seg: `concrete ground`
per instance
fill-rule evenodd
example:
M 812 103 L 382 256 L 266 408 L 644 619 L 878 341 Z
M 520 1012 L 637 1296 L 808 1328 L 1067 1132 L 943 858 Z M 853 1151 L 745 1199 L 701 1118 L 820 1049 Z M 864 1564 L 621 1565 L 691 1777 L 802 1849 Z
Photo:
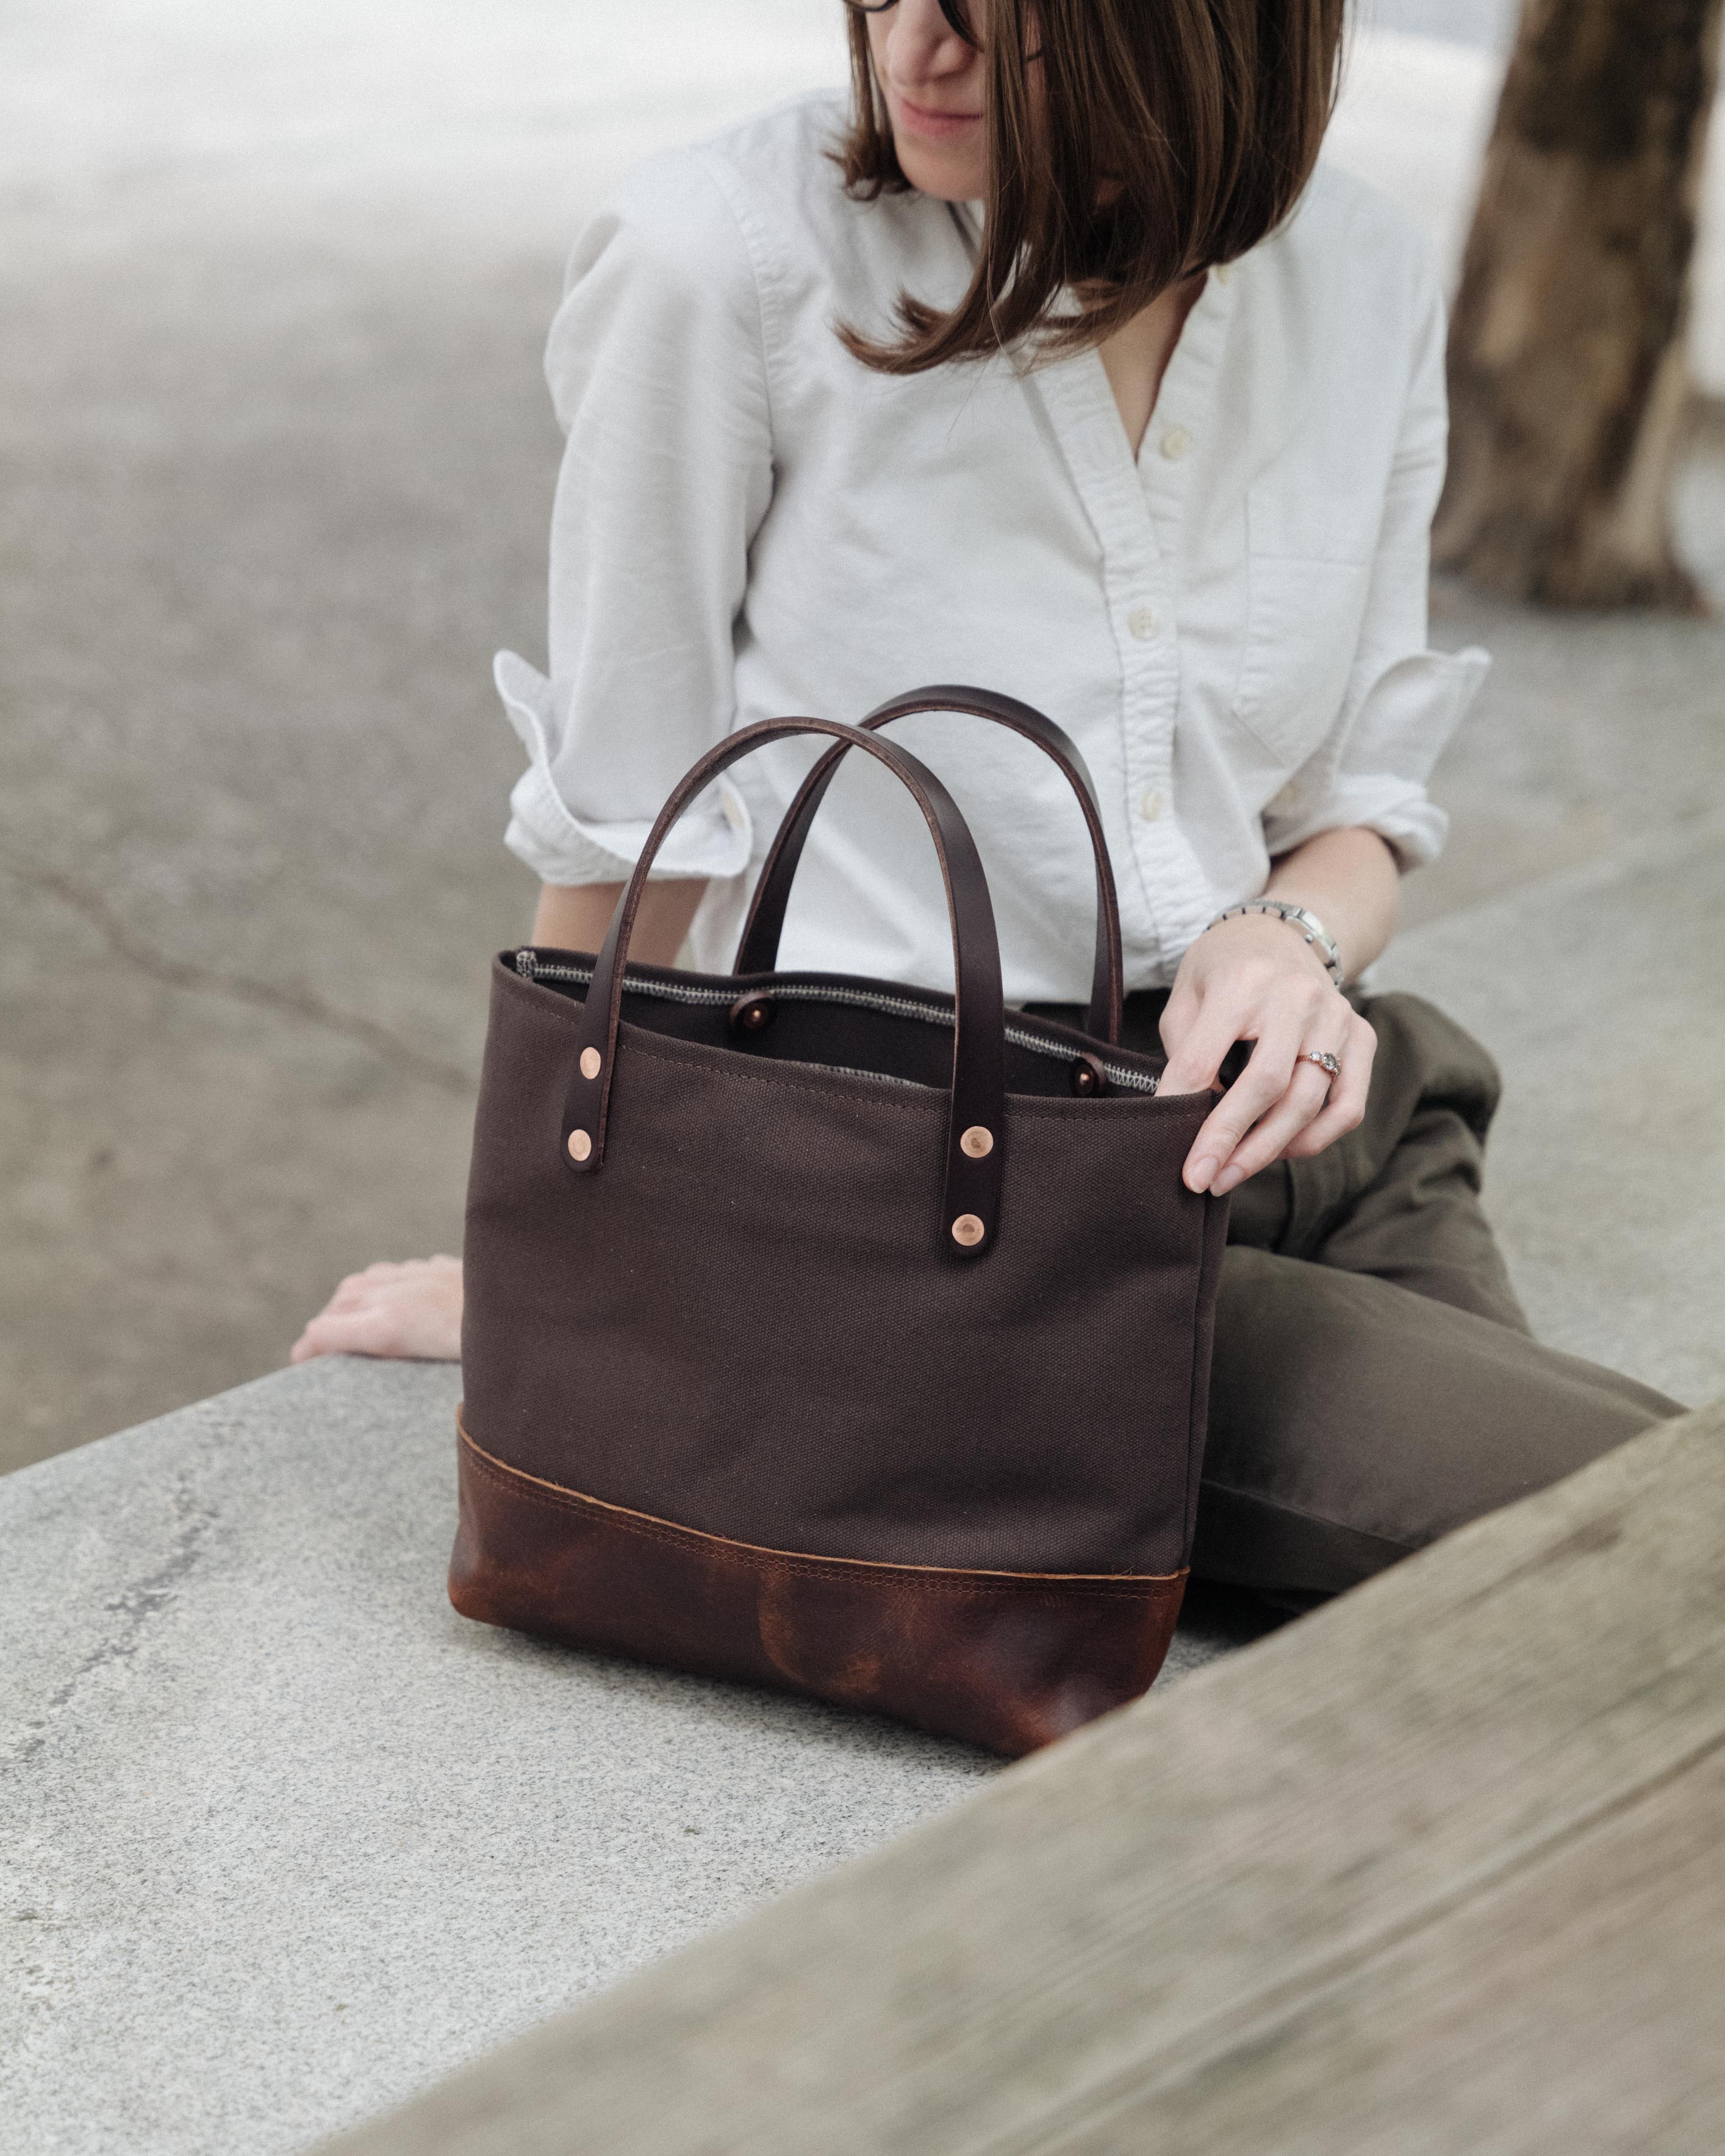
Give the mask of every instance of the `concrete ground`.
M 997 1761 L 873 1718 L 563 1650 L 458 1618 L 443 1594 L 454 1507 L 454 1368 L 336 1358 L 282 1373 L 0 1481 L 0 2156 L 279 2156 L 401 2098 L 603 1983 L 959 1800 L 997 1771 Z M 1250 1599 L 1211 1589 L 1194 1598 L 1164 1681 L 1267 1629 Z
M 537 363 L 568 235 L 607 177 L 638 154 L 834 73 L 837 14 L 805 0 L 644 0 L 619 33 L 608 10 L 573 0 L 376 0 L 365 8 L 274 0 L 230 18 L 193 0 L 19 0 L 0 24 L 0 1378 L 9 1402 L 0 1468 L 39 1458 L 271 1368 L 341 1273 L 375 1256 L 455 1247 L 488 953 L 524 932 L 533 891 L 499 840 L 518 752 L 488 686 L 494 648 L 541 649 L 544 531 L 557 446 Z M 1545 619 L 1443 592 L 1438 639 L 1491 644 L 1499 670 L 1438 782 L 1457 819 L 1451 855 L 1411 888 L 1414 918 L 1429 920 L 1619 851 L 1719 808 L 1725 795 L 1725 633 L 1716 624 Z M 1459 165 L 1438 124 L 1455 66 L 1488 67 L 1483 51 L 1392 40 L 1375 47 L 1337 151 L 1438 200 L 1384 123 L 1404 98 L 1454 196 Z M 1725 434 L 1711 433 L 1685 475 L 1687 542 L 1725 592 Z M 1489 40 L 1503 11 L 1373 0 L 1378 23 Z
M 278 2156 L 401 2097 L 593 1989 L 977 1790 L 993 1763 L 870 1718 L 554 1648 L 456 1618 L 442 1589 L 454 1518 L 454 1368 L 336 1358 L 279 1374 L 0 1480 L 0 2156 Z M 1522 1292 L 1542 1332 L 1692 1401 L 1725 1392 L 1717 1282 L 1725 1196 L 1725 1127 L 1716 1111 L 1725 1024 L 1713 956 L 1725 936 L 1725 812 L 1448 915 L 1409 933 L 1384 970 L 1384 983 L 1437 995 L 1497 1043 L 1510 1083 L 1496 1177 Z M 1211 1590 L 1192 1598 L 1164 1684 L 1265 1629 L 1250 1598 Z

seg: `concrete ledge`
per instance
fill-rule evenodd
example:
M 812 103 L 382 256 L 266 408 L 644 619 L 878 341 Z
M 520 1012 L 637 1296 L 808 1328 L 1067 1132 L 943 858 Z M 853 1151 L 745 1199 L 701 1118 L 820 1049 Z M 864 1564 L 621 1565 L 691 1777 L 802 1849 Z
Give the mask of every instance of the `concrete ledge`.
M 1373 973 L 1375 987 L 1410 989 L 1432 998 L 1486 1041 L 1503 1070 L 1507 1089 L 1488 1158 L 1486 1202 L 1536 1332 L 1556 1346 L 1623 1370 L 1688 1404 L 1725 1394 L 1725 1320 L 1717 1286 L 1725 1251 L 1725 1122 L 1719 1107 L 1725 1050 L 1725 817 L 1714 814 L 1600 863 L 1451 915 L 1401 937 Z
M 330 2151 L 330 2156 L 1077 2156 L 1178 2149 L 1191 2156 L 1600 2156 L 1717 2148 L 1725 2139 L 1717 2005 L 1725 1984 L 1725 1406 L 1664 1426 L 1559 1486 L 1473 1527 L 1169 1695 L 1152 1697 L 1007 1774 L 968 1806 L 627 1984 Z
M 0 1629 L 7 1657 L 0 1727 L 0 2150 L 6 2156 L 267 2156 L 382 2107 L 592 1989 L 950 1805 L 988 1780 L 999 1763 L 880 1722 L 566 1651 L 465 1622 L 448 1607 L 443 1584 L 454 1523 L 454 1368 L 336 1361 L 287 1372 L 0 1481 Z M 1170 1670 L 1189 1668 L 1263 1625 L 1216 1596 L 1183 1631 Z
M 585 1994 L 984 1788 L 993 1763 L 881 1723 L 557 1650 L 457 1620 L 441 1593 L 453 1516 L 453 1368 L 329 1362 L 277 1376 L 0 1481 L 0 1595 L 8 1798 L 0 1830 L 0 2155 L 273 2156 L 394 2102 Z M 1725 1035 L 1714 954 L 1725 933 L 1725 826 L 1705 823 L 1625 859 L 1436 922 L 1398 943 L 1381 983 L 1435 995 L 1491 1043 L 1512 1080 L 1488 1193 L 1539 1329 L 1683 1397 L 1725 1390 L 1725 1345 L 1713 1294 L 1725 1209 L 1725 1144 L 1714 1110 Z M 1168 1676 L 1254 1635 L 1248 1605 L 1212 1599 L 1183 1627 Z
M 288 1372 L 0 1481 L 0 1634 L 8 1643 L 0 1727 L 0 2156 L 273 2156 L 395 2102 L 531 2024 L 793 1885 L 882 1844 L 988 1784 L 993 1763 L 877 1722 L 582 1656 L 465 1625 L 446 1607 L 442 1583 L 453 1519 L 453 1369 L 341 1363 Z M 1403 939 L 1383 981 L 1432 994 L 1483 1034 L 1512 1079 L 1489 1194 L 1541 1329 L 1684 1397 L 1725 1389 L 1725 1346 L 1712 1295 L 1725 1205 L 1725 1142 L 1713 1111 L 1725 1042 L 1714 953 L 1725 934 L 1725 844 L 1707 823 L 1627 859 L 1451 917 Z M 1245 1605 L 1213 1599 L 1182 1630 L 1171 1677 L 1253 1635 Z M 1387 1647 L 1373 1667 L 1376 1689 L 1400 1695 L 1404 1670 Z

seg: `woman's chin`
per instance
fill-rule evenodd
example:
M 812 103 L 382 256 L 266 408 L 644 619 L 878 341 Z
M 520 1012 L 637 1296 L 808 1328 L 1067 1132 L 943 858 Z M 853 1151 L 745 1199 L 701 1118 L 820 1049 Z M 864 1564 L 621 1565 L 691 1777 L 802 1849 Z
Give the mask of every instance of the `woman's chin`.
M 937 115 L 907 107 L 902 98 L 889 96 L 889 114 L 898 162 L 910 184 L 919 192 L 949 202 L 981 200 L 987 191 L 986 141 L 979 117 Z
M 899 165 L 910 185 L 918 192 L 942 201 L 957 203 L 982 200 L 986 192 L 986 176 L 973 157 L 942 152 L 939 148 L 898 133 L 894 139 Z

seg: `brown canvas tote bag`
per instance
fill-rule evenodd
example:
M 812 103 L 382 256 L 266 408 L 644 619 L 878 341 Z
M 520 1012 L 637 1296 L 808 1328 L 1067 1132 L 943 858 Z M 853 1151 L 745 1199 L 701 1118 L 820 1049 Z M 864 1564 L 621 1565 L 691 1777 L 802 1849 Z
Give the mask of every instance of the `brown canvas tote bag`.
M 1197 1497 L 1225 1203 L 1189 1193 L 1179 1173 L 1209 1096 L 1158 1097 L 1158 1062 L 1120 1049 L 1121 940 L 1106 846 L 1086 772 L 1068 737 L 1030 707 L 973 689 L 934 688 L 881 707 L 860 729 L 806 717 L 749 725 L 695 764 L 655 823 L 598 956 L 526 949 L 496 962 L 468 1200 L 459 1520 L 449 1591 L 467 1616 L 710 1676 L 774 1686 L 884 1713 L 1015 1756 L 1144 1691 L 1160 1668 L 1183 1595 Z M 1099 917 L 1091 1006 L 1083 1032 L 1004 1009 L 993 911 L 973 838 L 941 782 L 876 727 L 919 710 L 973 711 L 1035 741 L 1065 771 L 1084 812 L 1096 860 Z M 846 752 L 871 756 L 916 800 L 941 864 L 952 929 L 955 994 L 850 976 L 773 970 L 789 883 L 819 798 Z M 802 734 L 831 737 L 772 845 L 732 977 L 624 963 L 649 870 L 675 820 L 728 766 L 761 745 Z

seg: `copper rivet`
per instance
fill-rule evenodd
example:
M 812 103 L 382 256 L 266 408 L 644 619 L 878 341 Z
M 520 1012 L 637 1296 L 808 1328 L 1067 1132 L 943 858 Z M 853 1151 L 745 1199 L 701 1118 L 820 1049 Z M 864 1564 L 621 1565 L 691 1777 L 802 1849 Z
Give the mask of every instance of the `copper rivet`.
M 978 1159 L 984 1158 L 992 1152 L 994 1142 L 993 1135 L 986 1127 L 977 1126 L 965 1129 L 960 1138 L 961 1149 L 968 1157 Z
M 603 1064 L 599 1051 L 590 1046 L 583 1050 L 579 1058 L 579 1068 L 583 1077 L 588 1080 L 595 1079 L 598 1075 Z
M 744 994 L 732 1005 L 728 1016 L 732 1029 L 741 1032 L 757 1033 L 764 1030 L 773 1019 L 773 1011 L 771 1000 L 757 994 Z
M 593 1149 L 593 1142 L 589 1132 L 578 1128 L 571 1132 L 567 1142 L 567 1150 L 572 1159 L 578 1163 L 585 1162 L 590 1156 Z
M 960 1215 L 952 1224 L 951 1233 L 955 1241 L 965 1248 L 973 1247 L 983 1240 L 985 1231 L 982 1220 L 972 1213 Z

